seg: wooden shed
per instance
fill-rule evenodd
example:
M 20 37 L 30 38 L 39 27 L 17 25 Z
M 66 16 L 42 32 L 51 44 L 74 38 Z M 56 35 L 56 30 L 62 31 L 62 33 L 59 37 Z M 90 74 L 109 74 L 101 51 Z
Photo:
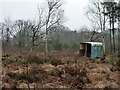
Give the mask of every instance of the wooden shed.
M 103 50 L 102 52 L 103 48 L 103 44 L 100 42 L 83 42 L 85 43 L 80 43 L 80 48 L 79 55 L 81 56 L 85 56 L 93 58 L 101 58 L 102 56 L 102 54 Z

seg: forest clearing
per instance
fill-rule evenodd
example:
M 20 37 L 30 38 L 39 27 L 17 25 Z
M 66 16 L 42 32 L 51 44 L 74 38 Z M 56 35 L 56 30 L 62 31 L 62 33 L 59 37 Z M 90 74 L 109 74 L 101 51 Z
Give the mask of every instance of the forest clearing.
M 120 0 L 75 0 L 29 0 L 31 1 L 26 0 L 22 2 L 21 0 L 14 0 L 14 2 L 10 0 L 11 1 L 0 2 L 0 16 L 2 12 L 2 16 L 0 18 L 0 71 L 0 88 L 5 89 L 29 89 L 54 88 L 71 88 L 75 89 L 92 88 L 101 88 L 106 89 L 115 88 L 120 88 L 120 79 L 119 81 L 120 73 L 120 12 Z

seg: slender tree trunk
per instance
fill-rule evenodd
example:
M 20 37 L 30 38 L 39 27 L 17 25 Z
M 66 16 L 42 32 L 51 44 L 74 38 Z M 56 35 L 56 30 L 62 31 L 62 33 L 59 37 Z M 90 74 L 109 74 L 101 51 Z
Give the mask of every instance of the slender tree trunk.
M 111 17 L 110 20 L 110 50 L 112 54 L 112 46 L 111 35 Z
M 105 50 L 105 37 L 104 39 L 105 33 L 105 15 L 104 13 L 104 17 L 103 28 L 102 34 L 103 44 L 103 54 L 104 56 L 106 51 Z M 103 7 L 103 11 L 105 14 L 105 7 Z
M 115 45 L 114 32 L 114 15 L 112 18 L 112 28 L 113 40 L 113 53 L 115 53 Z
M 32 53 L 34 50 L 34 46 L 35 46 L 34 42 L 34 38 L 33 37 L 32 44 Z
M 120 12 L 118 12 L 118 52 L 120 52 Z M 120 5 L 120 0 L 119 3 Z
M 9 42 L 9 38 L 8 31 L 9 33 L 9 28 L 7 28 L 7 44 L 6 42 L 7 46 Z
M 6 42 L 6 48 L 5 46 L 6 50 L 5 48 L 5 54 L 7 50 L 8 52 L 8 48 L 9 40 L 9 28 L 7 28 L 6 31 L 7 31 Z
M 118 52 L 119 50 L 119 42 L 120 44 L 119 39 L 119 23 L 118 25 L 118 33 L 117 37 L 118 41 L 117 40 L 118 44 Z
M 118 27 L 118 50 L 120 53 L 120 22 L 119 20 Z
M 48 56 L 48 25 L 50 17 L 50 10 L 49 10 L 47 19 L 46 24 L 46 53 Z
M 35 33 L 33 31 L 32 42 L 32 51 L 31 49 L 32 53 L 34 51 L 35 43 Z
M 46 29 L 46 54 L 48 54 L 48 31 Z

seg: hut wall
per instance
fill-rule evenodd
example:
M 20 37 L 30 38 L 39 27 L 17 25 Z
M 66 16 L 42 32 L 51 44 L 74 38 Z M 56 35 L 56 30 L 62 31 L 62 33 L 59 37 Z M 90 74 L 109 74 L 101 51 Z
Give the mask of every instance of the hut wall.
M 91 57 L 94 58 L 98 58 L 102 57 L 102 46 L 92 46 L 91 49 Z

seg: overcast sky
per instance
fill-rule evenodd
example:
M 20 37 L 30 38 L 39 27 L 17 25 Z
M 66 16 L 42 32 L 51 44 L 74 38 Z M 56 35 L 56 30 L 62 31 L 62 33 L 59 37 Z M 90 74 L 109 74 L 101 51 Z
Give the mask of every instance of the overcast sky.
M 39 6 L 42 1 L 43 3 L 43 0 L 23 0 L 25 1 L 19 0 L 9 0 L 9 3 L 8 0 L 0 0 L 0 22 L 5 20 L 3 19 L 10 16 L 11 20 L 22 19 L 31 19 L 31 20 L 37 17 L 37 6 L 39 3 Z M 66 20 L 65 21 L 65 26 L 66 26 L 73 30 L 78 29 L 83 26 L 90 26 L 90 22 L 87 18 L 85 14 L 86 10 L 85 8 L 88 6 L 89 0 L 64 0 L 65 4 L 64 2 L 63 8 L 65 11 L 64 15 L 65 15 Z

